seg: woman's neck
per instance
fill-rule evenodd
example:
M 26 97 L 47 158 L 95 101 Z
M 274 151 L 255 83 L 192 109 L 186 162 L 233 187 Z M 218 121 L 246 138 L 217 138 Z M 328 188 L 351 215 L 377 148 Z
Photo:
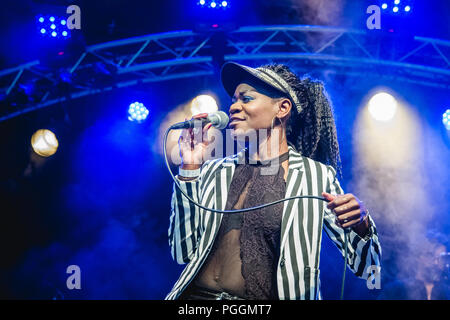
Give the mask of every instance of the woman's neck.
M 281 130 L 274 130 L 273 134 L 270 135 L 264 138 L 258 137 L 257 144 L 253 145 L 249 143 L 248 146 L 249 154 L 249 158 L 255 161 L 263 161 L 275 158 L 289 151 L 286 139 L 280 139 L 279 134 Z

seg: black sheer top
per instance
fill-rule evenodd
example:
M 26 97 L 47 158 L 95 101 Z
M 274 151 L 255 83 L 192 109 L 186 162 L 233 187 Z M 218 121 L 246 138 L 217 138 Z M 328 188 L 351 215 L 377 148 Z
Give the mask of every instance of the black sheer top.
M 284 202 L 268 207 L 243 213 L 229 214 L 224 214 L 220 228 L 211 252 L 195 281 L 196 285 L 216 290 L 226 291 L 248 299 L 277 299 L 276 280 L 276 270 L 279 257 L 281 221 Z M 288 152 L 273 161 L 253 164 L 246 163 L 237 165 L 231 183 L 227 199 L 226 210 L 252 207 L 284 198 L 286 190 L 286 183 L 284 179 L 284 170 L 281 164 L 288 159 Z

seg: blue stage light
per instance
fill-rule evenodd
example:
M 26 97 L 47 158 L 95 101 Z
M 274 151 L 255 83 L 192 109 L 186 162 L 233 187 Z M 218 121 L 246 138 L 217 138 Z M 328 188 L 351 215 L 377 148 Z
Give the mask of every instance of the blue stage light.
M 138 102 L 134 102 L 129 105 L 128 114 L 128 120 L 133 121 L 141 122 L 145 121 L 149 114 L 149 111 L 142 103 Z
M 444 113 L 442 117 L 442 121 L 444 125 L 447 130 L 450 130 L 450 109 L 447 109 L 445 113 Z
M 385 9 L 389 6 L 385 3 L 382 4 L 382 9 Z
M 37 31 L 42 35 L 40 36 L 49 37 L 52 39 L 62 39 L 66 40 L 66 39 L 70 38 L 71 34 L 70 30 L 68 28 L 66 19 L 62 16 L 60 17 L 56 16 L 52 16 L 40 14 L 36 16 L 36 21 Z
M 203 8 L 207 8 L 216 10 L 219 9 L 228 9 L 230 6 L 230 1 L 226 0 L 198 0 L 197 3 L 197 5 L 201 6 Z
M 400 0 L 395 0 L 394 3 L 396 5 L 398 5 L 400 2 Z
M 411 7 L 407 5 L 407 7 L 406 5 L 404 9 L 405 11 L 406 12 L 410 12 L 411 8 Z
M 394 11 L 395 13 L 399 11 L 399 8 L 398 7 L 394 7 L 393 9 L 393 13 Z

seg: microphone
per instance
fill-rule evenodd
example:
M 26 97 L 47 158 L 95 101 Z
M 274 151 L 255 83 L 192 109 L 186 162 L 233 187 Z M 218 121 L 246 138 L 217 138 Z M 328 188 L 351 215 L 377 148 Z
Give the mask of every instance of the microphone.
M 228 116 L 225 112 L 221 111 L 217 111 L 215 112 L 209 113 L 207 117 L 206 118 L 186 120 L 187 121 L 177 123 L 171 126 L 170 129 L 177 129 L 194 128 L 195 123 L 197 123 L 201 120 L 202 127 L 209 123 L 211 123 L 213 127 L 214 127 L 220 130 L 226 128 L 227 124 L 228 126 L 229 118 Z

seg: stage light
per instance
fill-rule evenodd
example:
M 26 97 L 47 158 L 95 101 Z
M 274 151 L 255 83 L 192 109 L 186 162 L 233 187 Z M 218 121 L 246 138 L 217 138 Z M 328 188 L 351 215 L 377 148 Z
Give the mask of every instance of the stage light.
M 400 0 L 395 0 L 394 3 L 396 5 L 398 5 L 400 2 Z
M 149 114 L 149 110 L 143 105 L 143 103 L 138 102 L 134 102 L 129 105 L 128 114 L 128 120 L 133 121 L 135 121 L 139 123 L 145 121 Z
M 68 29 L 67 22 L 64 17 L 50 16 L 41 14 L 36 17 L 37 29 L 40 32 L 41 36 L 49 37 L 53 39 L 66 39 L 70 37 L 70 30 Z
M 382 4 L 382 9 L 385 9 L 389 6 L 385 3 Z
M 445 113 L 444 113 L 442 117 L 442 121 L 444 125 L 447 130 L 450 130 L 450 109 L 447 109 Z
M 41 156 L 45 157 L 49 157 L 56 153 L 59 145 L 58 141 L 54 133 L 47 129 L 40 129 L 33 134 L 31 138 L 31 144 L 34 152 Z
M 373 118 L 379 121 L 387 122 L 393 118 L 396 112 L 397 108 L 397 101 L 393 96 L 385 92 L 381 92 L 374 95 L 370 100 L 368 104 L 368 108 L 370 113 Z
M 202 7 L 203 8 L 207 8 L 216 10 L 221 9 L 223 9 L 224 10 L 229 8 L 230 6 L 230 1 L 224 0 L 199 0 L 197 3 L 197 5 Z
M 216 101 L 212 96 L 208 95 L 199 95 L 192 100 L 191 105 L 191 111 L 192 115 L 198 114 L 201 113 L 209 113 L 213 112 L 218 111 L 218 106 Z
M 393 9 L 393 13 L 394 11 L 395 13 L 399 11 L 399 8 L 398 7 L 394 7 Z
M 410 6 L 405 6 L 404 10 L 406 11 L 404 12 L 410 12 L 411 8 Z

